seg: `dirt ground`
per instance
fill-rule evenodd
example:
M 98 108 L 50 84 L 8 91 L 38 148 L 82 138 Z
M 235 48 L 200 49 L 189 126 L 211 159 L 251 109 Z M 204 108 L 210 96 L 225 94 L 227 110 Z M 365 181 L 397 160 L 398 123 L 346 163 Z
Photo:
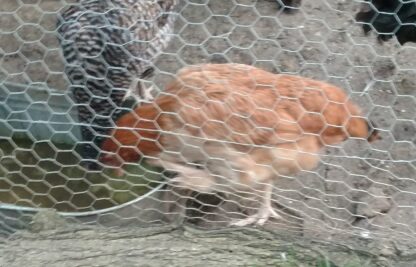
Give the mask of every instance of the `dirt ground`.
M 180 13 L 175 26 L 175 36 L 167 50 L 154 62 L 158 69 L 154 82 L 161 88 L 178 69 L 188 64 L 228 61 L 255 65 L 276 73 L 280 72 L 293 73 L 331 82 L 342 87 L 359 103 L 367 115 L 379 127 L 383 139 L 371 145 L 361 141 L 349 141 L 338 147 L 327 148 L 317 169 L 292 178 L 283 178 L 276 183 L 275 196 L 277 202 L 296 210 L 304 219 L 304 232 L 306 236 L 327 240 L 345 239 L 352 235 L 366 239 L 381 239 L 385 243 L 386 254 L 405 254 L 410 249 L 416 233 L 416 213 L 414 205 L 416 198 L 416 89 L 416 47 L 411 44 L 401 47 L 395 39 L 383 44 L 378 43 L 374 35 L 365 37 L 353 18 L 359 4 L 355 1 L 337 0 L 322 0 L 304 1 L 299 11 L 291 14 L 282 14 L 275 0 L 186 0 L 177 7 Z M 0 4 L 0 29 L 1 79 L 22 83 L 37 82 L 59 90 L 66 90 L 67 83 L 62 71 L 64 67 L 54 29 L 56 14 L 65 1 L 21 1 L 39 5 L 19 5 L 16 0 Z M 220 216 L 209 214 L 197 223 L 205 227 L 221 225 Z M 216 209 L 228 214 L 227 206 L 220 206 Z M 395 241 L 405 245 L 392 246 Z
M 26 232 L 12 238 L 7 246 L 0 246 L 4 262 L 4 266 L 19 267 L 30 261 L 30 266 L 36 267 L 49 266 L 143 266 L 149 267 L 166 266 L 182 267 L 187 266 L 238 266 L 263 266 L 296 267 L 300 266 L 329 267 L 389 266 L 400 267 L 413 266 L 404 258 L 394 260 L 378 256 L 377 249 L 355 250 L 345 246 L 305 239 L 293 239 L 293 236 L 281 235 L 255 229 L 240 229 L 236 231 L 232 229 L 226 229 L 210 231 L 203 231 L 191 228 L 176 229 L 168 226 L 162 227 L 153 226 L 148 228 L 135 228 L 109 229 L 85 227 L 60 230 L 52 230 L 35 233 Z

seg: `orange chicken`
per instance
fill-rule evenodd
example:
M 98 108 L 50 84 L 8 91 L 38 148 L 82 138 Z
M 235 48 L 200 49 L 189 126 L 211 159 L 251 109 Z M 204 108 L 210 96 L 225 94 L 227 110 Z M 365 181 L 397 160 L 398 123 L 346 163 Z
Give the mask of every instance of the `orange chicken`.
M 279 214 L 272 208 L 272 195 L 273 183 L 281 176 L 293 176 L 301 171 L 314 169 L 319 161 L 319 152 L 323 146 L 338 144 L 350 137 L 364 138 L 371 142 L 379 138 L 377 133 L 366 119 L 362 117 L 359 107 L 350 101 L 342 89 L 327 83 L 297 76 L 270 73 L 255 67 L 239 64 L 205 64 L 186 67 L 179 71 L 176 77 L 152 103 L 143 104 L 130 113 L 124 115 L 117 122 L 117 127 L 103 144 L 103 154 L 100 159 L 103 164 L 122 168 L 124 162 L 137 162 L 143 158 L 149 163 L 176 172 L 177 176 L 170 180 L 171 185 L 203 193 L 218 192 L 236 194 L 253 193 L 261 205 L 256 212 L 241 220 L 232 221 L 231 225 L 242 226 L 255 223 L 261 225 L 271 218 L 280 218 Z

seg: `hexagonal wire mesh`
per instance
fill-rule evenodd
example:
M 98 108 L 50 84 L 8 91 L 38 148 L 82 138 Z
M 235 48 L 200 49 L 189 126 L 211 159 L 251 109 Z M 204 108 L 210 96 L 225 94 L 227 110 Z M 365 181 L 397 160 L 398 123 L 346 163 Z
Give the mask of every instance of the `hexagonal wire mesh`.
M 142 84 L 145 89 L 152 83 L 152 95 L 157 96 L 173 78 L 176 72 L 185 66 L 210 62 L 233 62 L 255 66 L 274 73 L 296 74 L 338 85 L 363 111 L 363 116 L 375 122 L 383 139 L 370 144 L 362 138 L 326 146 L 319 151 L 320 160 L 318 166 L 289 175 L 276 176 L 273 191 L 274 208 L 283 218 L 267 221 L 267 227 L 325 238 L 339 237 L 341 233 L 366 237 L 398 237 L 402 240 L 415 238 L 415 219 L 416 177 L 415 122 L 416 118 L 414 48 L 410 43 L 400 46 L 395 37 L 382 44 L 373 35 L 365 36 L 355 18 L 360 3 L 354 1 L 328 0 L 306 1 L 293 12 L 283 12 L 277 1 L 269 0 L 183 0 L 176 4 L 172 13 L 157 13 L 165 7 L 149 0 L 153 5 L 135 9 L 126 0 L 112 1 L 128 8 L 129 12 L 113 14 L 110 10 L 119 10 L 120 6 L 105 7 L 104 2 L 86 7 L 63 18 L 69 26 L 65 29 L 57 21 L 73 1 L 65 0 L 5 1 L 0 7 L 1 82 L 0 87 L 0 234 L 4 235 L 26 226 L 34 212 L 41 208 L 54 208 L 63 215 L 81 222 L 109 225 L 162 223 L 185 217 L 188 223 L 207 228 L 226 226 L 234 219 L 243 217 L 248 208 L 241 198 L 233 199 L 233 194 L 183 194 L 165 185 L 174 174 L 146 164 L 142 159 L 129 163 L 122 177 L 115 176 L 113 168 L 95 169 L 79 163 L 84 151 L 100 145 L 98 141 L 87 147 L 78 145 L 87 140 L 80 129 L 90 124 L 93 117 L 104 119 L 120 115 L 115 106 L 122 104 L 109 88 L 124 89 L 152 65 L 155 73 Z M 150 35 L 150 40 L 165 40 L 168 45 L 150 43 L 162 53 L 150 52 L 141 43 L 128 47 L 135 38 L 128 32 L 145 28 Z M 163 33 L 152 32 L 152 23 L 157 19 L 169 26 L 168 16 L 176 17 L 173 34 L 167 28 Z M 74 85 L 85 86 L 88 82 L 93 96 L 83 98 L 85 94 L 74 98 Z M 129 28 L 117 27 L 120 21 L 130 21 L 129 16 L 134 16 L 133 21 L 143 22 Z M 376 14 L 399 13 L 380 8 Z M 373 19 L 367 21 L 370 28 L 383 34 L 382 29 L 370 25 Z M 92 106 L 97 103 L 108 108 L 105 112 Z M 148 11 L 155 17 L 145 18 L 139 16 Z M 211 170 L 203 164 L 193 170 Z M 79 106 L 88 107 L 88 111 L 80 111 Z M 99 39 L 89 38 L 93 31 Z M 88 35 L 76 35 L 84 29 Z M 113 77 L 121 74 L 121 83 Z M 79 41 L 74 49 L 74 35 Z M 98 52 L 93 48 L 101 41 Z M 71 25 L 84 26 L 72 30 Z M 84 112 L 87 119 L 78 117 Z M 93 91 L 94 85 L 102 92 Z

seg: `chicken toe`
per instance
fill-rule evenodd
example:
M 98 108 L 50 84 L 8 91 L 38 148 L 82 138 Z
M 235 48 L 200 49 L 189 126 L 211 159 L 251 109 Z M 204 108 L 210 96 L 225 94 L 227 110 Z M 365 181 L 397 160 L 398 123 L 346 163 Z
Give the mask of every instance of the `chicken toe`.
M 264 192 L 262 204 L 257 213 L 251 215 L 244 219 L 232 221 L 230 224 L 232 226 L 246 226 L 255 223 L 258 225 L 262 225 L 271 218 L 279 219 L 282 217 L 273 209 L 272 205 L 271 198 L 273 186 L 271 182 L 265 185 L 265 192 Z
M 253 224 L 256 224 L 261 226 L 263 225 L 271 218 L 279 219 L 282 218 L 276 211 L 274 211 L 272 207 L 262 207 L 258 212 L 252 215 L 251 215 L 244 219 L 237 220 L 233 220 L 229 225 L 232 226 L 236 226 L 241 227 Z

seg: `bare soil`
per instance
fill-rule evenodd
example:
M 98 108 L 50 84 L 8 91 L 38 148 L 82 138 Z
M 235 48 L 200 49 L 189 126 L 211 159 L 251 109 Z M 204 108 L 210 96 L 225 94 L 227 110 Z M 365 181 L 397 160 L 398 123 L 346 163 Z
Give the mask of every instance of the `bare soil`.
M 176 33 L 168 49 L 154 61 L 158 69 L 154 81 L 161 89 L 177 70 L 185 65 L 207 62 L 235 62 L 255 65 L 276 73 L 282 72 L 297 74 L 331 82 L 345 89 L 362 107 L 367 115 L 379 127 L 383 139 L 371 145 L 363 141 L 351 140 L 338 147 L 326 148 L 318 169 L 290 178 L 283 178 L 276 183 L 275 196 L 276 202 L 296 210 L 303 218 L 303 235 L 321 240 L 344 241 L 353 236 L 376 241 L 381 252 L 387 256 L 411 254 L 416 228 L 416 215 L 414 206 L 416 198 L 416 62 L 416 50 L 412 43 L 401 47 L 395 39 L 381 45 L 373 35 L 364 36 L 359 25 L 354 22 L 354 15 L 358 8 L 358 2 L 342 0 L 324 0 L 304 1 L 299 11 L 291 14 L 281 13 L 275 0 L 189 0 L 181 2 L 177 9 L 180 14 L 175 27 Z M 4 12 L 0 17 L 0 79 L 22 83 L 43 83 L 58 90 L 66 90 L 68 83 L 62 71 L 64 66 L 55 32 L 56 13 L 63 7 L 65 1 L 20 1 L 37 5 L 21 5 L 14 1 L 0 4 L 0 12 Z M 208 228 L 226 225 L 223 218 L 233 210 L 226 202 L 193 222 L 197 225 Z

